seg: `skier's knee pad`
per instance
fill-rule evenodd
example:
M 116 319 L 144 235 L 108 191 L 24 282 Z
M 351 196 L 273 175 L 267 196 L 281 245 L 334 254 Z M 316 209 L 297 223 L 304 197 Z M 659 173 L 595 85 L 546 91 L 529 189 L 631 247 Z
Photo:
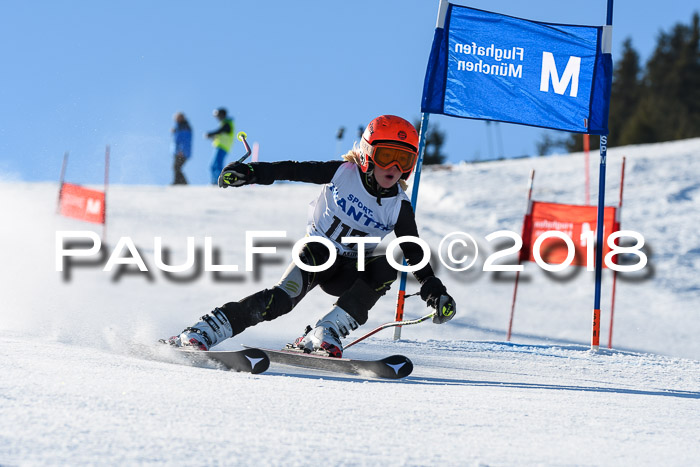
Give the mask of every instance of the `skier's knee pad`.
M 282 289 L 293 300 L 299 298 L 304 292 L 305 287 L 307 286 L 305 276 L 304 278 L 304 273 L 296 264 L 292 263 L 288 268 L 280 281 L 275 287 Z
M 291 263 L 283 275 L 279 282 L 275 287 L 282 289 L 291 299 L 294 307 L 300 301 L 313 286 L 311 283 L 314 279 L 316 273 L 310 273 L 299 268 L 295 263 Z M 326 263 L 329 257 L 329 253 L 326 247 L 317 243 L 307 243 L 299 254 L 299 258 L 302 263 L 311 266 L 315 266 Z

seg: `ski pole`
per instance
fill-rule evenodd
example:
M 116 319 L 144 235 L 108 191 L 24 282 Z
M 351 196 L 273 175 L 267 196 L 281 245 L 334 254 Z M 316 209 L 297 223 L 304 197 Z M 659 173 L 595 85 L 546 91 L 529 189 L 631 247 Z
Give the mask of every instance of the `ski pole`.
M 246 139 L 247 138 L 247 134 L 245 132 L 241 131 L 237 134 L 237 139 L 243 143 L 247 151 L 237 162 L 241 163 L 245 161 L 250 155 L 251 153 L 251 149 Z
M 344 346 L 344 350 L 348 348 L 384 329 L 391 327 L 407 325 L 417 324 L 427 320 L 431 318 L 435 315 L 435 312 L 431 312 L 431 313 L 420 318 L 411 320 L 405 320 L 386 323 L 380 326 L 361 337 L 348 344 Z
M 245 132 L 241 131 L 237 134 L 237 139 L 241 141 L 244 145 L 246 149 L 246 153 L 240 158 L 235 163 L 241 163 L 245 161 L 250 155 L 252 151 L 246 139 L 247 135 Z M 218 186 L 222 188 L 226 188 L 229 184 L 228 179 L 231 173 L 226 170 L 231 164 L 229 164 L 224 168 L 219 176 L 218 181 Z

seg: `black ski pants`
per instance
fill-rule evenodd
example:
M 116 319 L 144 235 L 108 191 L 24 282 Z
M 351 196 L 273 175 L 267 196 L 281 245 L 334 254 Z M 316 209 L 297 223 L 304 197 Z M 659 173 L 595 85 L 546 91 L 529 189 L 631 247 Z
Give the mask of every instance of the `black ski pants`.
M 339 255 L 330 267 L 321 272 L 308 272 L 301 269 L 293 263 L 289 265 L 279 283 L 270 289 L 264 289 L 237 302 L 228 302 L 220 308 L 231 322 L 234 336 L 246 328 L 264 321 L 270 321 L 289 312 L 317 285 L 325 292 L 338 298 L 336 304 L 348 313 L 361 325 L 368 320 L 368 312 L 389 289 L 397 276 L 397 272 L 388 262 L 385 256 L 370 256 L 365 258 L 365 271 L 358 271 L 357 259 L 344 257 Z M 300 253 L 299 258 L 306 265 L 315 266 L 323 264 L 329 259 L 329 252 L 325 246 L 316 242 L 307 244 Z
M 182 184 L 187 184 L 187 181 L 182 170 L 182 168 L 187 160 L 184 155 L 180 154 L 176 154 L 173 167 L 174 171 L 174 178 L 173 185 Z

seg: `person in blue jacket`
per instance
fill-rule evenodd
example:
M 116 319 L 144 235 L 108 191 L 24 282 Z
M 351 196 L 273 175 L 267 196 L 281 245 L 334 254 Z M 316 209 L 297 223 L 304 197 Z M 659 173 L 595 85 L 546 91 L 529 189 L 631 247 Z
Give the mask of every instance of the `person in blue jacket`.
M 174 178 L 173 185 L 187 184 L 187 181 L 182 171 L 182 167 L 191 156 L 192 142 L 192 130 L 190 125 L 185 116 L 181 111 L 174 115 L 175 126 L 172 130 L 173 138 L 174 168 Z

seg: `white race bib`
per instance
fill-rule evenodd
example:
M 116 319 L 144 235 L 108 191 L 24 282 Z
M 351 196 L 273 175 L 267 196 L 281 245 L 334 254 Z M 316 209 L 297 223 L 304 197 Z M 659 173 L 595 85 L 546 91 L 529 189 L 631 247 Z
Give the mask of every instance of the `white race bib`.
M 341 237 L 384 237 L 393 231 L 399 215 L 402 201 L 409 199 L 400 186 L 396 196 L 381 199 L 381 206 L 377 202 L 376 197 L 369 194 L 362 183 L 360 169 L 354 162 L 346 162 L 339 167 L 329 184 L 325 184 L 318 198 L 311 203 L 307 228 L 307 235 L 327 237 L 336 247 L 339 254 L 348 257 L 357 257 L 357 243 L 341 243 Z M 378 244 L 369 242 L 364 249 L 366 253 L 372 252 Z

